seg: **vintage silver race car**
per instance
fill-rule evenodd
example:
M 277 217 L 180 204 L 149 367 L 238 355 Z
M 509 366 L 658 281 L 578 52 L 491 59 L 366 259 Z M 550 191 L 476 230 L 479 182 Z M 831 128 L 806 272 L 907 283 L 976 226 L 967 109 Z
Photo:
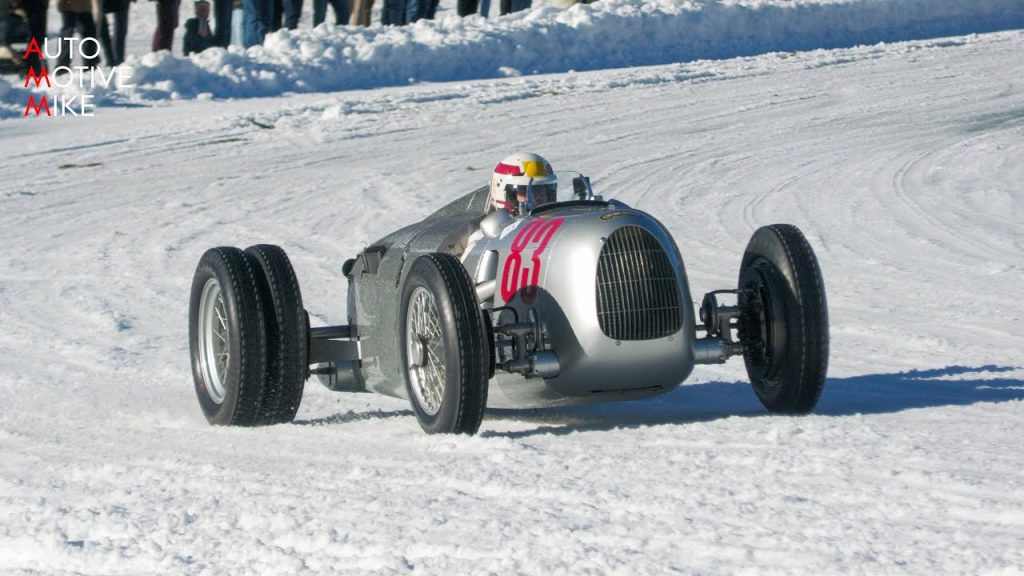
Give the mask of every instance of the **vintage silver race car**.
M 769 225 L 755 231 L 741 260 L 738 287 L 707 293 L 695 314 L 682 255 L 668 230 L 650 214 L 594 195 L 586 176 L 573 178 L 573 199 L 533 207 L 529 202 L 516 214 L 492 209 L 486 186 L 457 199 L 420 222 L 386 235 L 343 264 L 348 283 L 347 320 L 340 325 L 310 328 L 295 274 L 284 251 L 273 245 L 210 248 L 201 258 L 192 285 L 190 312 L 191 359 L 196 393 L 206 418 L 213 424 L 258 425 L 292 421 L 298 408 L 306 378 L 313 373 L 332 391 L 374 392 L 408 399 L 423 429 L 430 433 L 476 433 L 487 407 L 537 407 L 637 399 L 672 391 L 689 376 L 695 364 L 724 362 L 731 356 L 742 355 L 756 395 L 771 412 L 804 413 L 813 409 L 825 384 L 829 345 L 827 306 L 823 281 L 815 255 L 802 233 L 792 225 Z M 731 305 L 718 302 L 725 293 Z

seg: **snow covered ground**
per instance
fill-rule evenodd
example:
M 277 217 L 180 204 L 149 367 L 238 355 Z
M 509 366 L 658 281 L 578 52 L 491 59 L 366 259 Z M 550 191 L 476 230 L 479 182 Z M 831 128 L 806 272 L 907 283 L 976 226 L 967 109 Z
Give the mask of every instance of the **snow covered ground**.
M 100 108 L 95 117 L 0 120 L 0 396 L 0 574 L 220 574 L 419 573 L 442 574 L 1023 573 L 1024 564 L 1024 303 L 1024 161 L 1024 31 L 621 69 L 232 100 L 139 101 Z M 211 428 L 196 405 L 188 364 L 186 311 L 192 271 L 207 246 L 273 242 L 290 251 L 308 308 L 320 322 L 339 321 L 345 303 L 341 263 L 366 243 L 486 181 L 496 160 L 519 147 L 540 151 L 558 168 L 587 170 L 599 191 L 655 213 L 672 230 L 687 259 L 693 294 L 732 285 L 746 240 L 757 225 L 790 221 L 806 231 L 826 279 L 832 326 L 831 376 L 816 413 L 805 417 L 767 416 L 746 383 L 741 362 L 699 368 L 682 388 L 650 401 L 535 411 L 488 411 L 476 437 L 426 437 L 405 402 L 371 395 L 334 394 L 310 382 L 295 424 L 259 429 Z

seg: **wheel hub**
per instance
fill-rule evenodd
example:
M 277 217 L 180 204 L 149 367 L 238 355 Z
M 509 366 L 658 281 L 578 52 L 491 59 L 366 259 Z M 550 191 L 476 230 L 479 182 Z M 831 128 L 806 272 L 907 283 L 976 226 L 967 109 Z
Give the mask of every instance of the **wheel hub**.
M 773 385 L 777 379 L 783 357 L 783 349 L 786 339 L 781 299 L 778 294 L 782 288 L 777 280 L 773 269 L 767 261 L 761 259 L 748 269 L 747 276 L 742 283 L 743 293 L 741 304 L 743 311 L 740 317 L 739 336 L 744 346 L 744 353 L 748 366 L 758 372 L 766 384 Z

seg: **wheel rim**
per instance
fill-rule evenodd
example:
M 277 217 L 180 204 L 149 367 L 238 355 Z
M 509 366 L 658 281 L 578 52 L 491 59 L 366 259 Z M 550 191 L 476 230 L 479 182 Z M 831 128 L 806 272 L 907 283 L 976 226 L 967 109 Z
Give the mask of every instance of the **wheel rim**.
M 200 303 L 199 315 L 200 323 L 199 337 L 200 361 L 204 377 L 203 379 L 207 393 L 212 401 L 218 404 L 222 403 L 226 394 L 225 380 L 230 359 L 230 333 L 227 320 L 227 312 L 223 292 L 217 279 L 210 279 L 204 287 Z
M 750 363 L 757 367 L 763 386 L 771 388 L 778 384 L 778 374 L 783 361 L 785 336 L 781 305 L 777 294 L 780 290 L 770 265 L 766 260 L 760 259 L 754 263 L 750 270 L 754 278 L 746 284 L 751 302 L 744 317 L 745 355 Z
M 416 287 L 409 300 L 406 317 L 406 363 L 412 391 L 419 406 L 428 415 L 433 416 L 439 411 L 444 394 L 445 384 L 444 344 L 440 325 L 440 319 L 433 295 L 423 287 Z

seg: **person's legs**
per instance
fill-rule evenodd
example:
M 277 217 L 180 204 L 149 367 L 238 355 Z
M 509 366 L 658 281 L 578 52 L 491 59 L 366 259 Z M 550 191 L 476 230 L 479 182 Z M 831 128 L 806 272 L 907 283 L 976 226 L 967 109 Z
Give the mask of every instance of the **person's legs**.
M 283 0 L 271 0 L 271 18 L 269 28 L 271 32 L 279 30 L 281 28 L 283 19 Z
M 126 53 L 126 40 L 128 29 L 130 3 L 126 3 L 124 9 L 113 13 L 114 32 L 113 33 L 112 44 L 114 55 L 116 61 L 115 65 L 119 65 L 124 62 Z
M 303 2 L 300 0 L 283 0 L 284 21 L 283 23 L 284 27 L 290 30 L 296 29 L 301 15 Z
M 244 4 L 245 16 L 244 20 L 245 28 L 245 38 L 244 43 L 246 47 L 257 45 L 262 45 L 269 28 L 272 7 L 271 0 L 244 0 Z
M 115 56 L 110 34 L 108 20 L 106 14 L 104 13 L 100 22 L 99 37 L 103 52 L 105 61 L 108 66 L 116 66 L 118 63 Z
M 9 0 L 0 0 L 0 46 L 5 46 L 9 44 L 8 37 L 8 24 Z
M 375 0 L 358 0 L 359 6 L 357 10 L 354 9 L 355 18 L 357 19 L 357 24 L 364 26 L 370 26 L 372 22 L 372 7 Z M 350 15 L 350 22 L 352 18 Z
M 312 25 L 315 27 L 324 21 L 326 14 L 327 0 L 313 0 L 313 16 Z
M 406 10 L 406 4 L 405 0 L 383 0 L 383 4 L 381 14 L 381 23 L 384 25 L 394 25 L 399 26 L 405 24 Z
M 339 25 L 347 24 L 351 16 L 348 0 L 331 0 L 335 15 L 335 22 Z
M 425 16 L 425 4 L 430 0 L 406 0 L 404 8 L 404 24 L 411 24 Z
M 31 38 L 35 40 L 42 51 L 47 31 L 46 26 L 47 18 L 48 0 L 25 0 L 22 5 L 26 12 Z M 26 62 L 27 66 L 33 68 L 37 73 L 41 73 L 42 68 L 46 65 L 45 61 L 39 58 L 39 55 L 33 52 L 28 58 Z
M 154 33 L 152 47 L 153 51 L 166 50 L 171 51 L 173 44 L 173 39 L 174 31 L 177 25 L 178 0 L 157 0 L 157 27 Z
M 476 13 L 478 8 L 478 0 L 457 0 L 457 13 L 461 18 Z
M 213 14 L 215 23 L 214 38 L 214 45 L 224 47 L 228 46 L 231 39 L 232 24 L 233 0 L 213 0 Z
M 77 19 L 77 14 L 70 12 L 61 12 L 61 20 L 62 24 L 59 33 L 60 51 L 57 57 L 56 68 L 71 66 L 71 52 L 69 39 L 74 38 Z M 50 53 L 52 57 L 52 51 Z
M 95 22 L 91 13 L 77 13 L 77 27 L 81 34 L 81 40 L 79 44 L 82 57 L 81 65 L 87 67 L 92 67 L 99 66 L 101 62 L 99 53 L 101 48 L 95 41 L 99 41 Z M 85 57 L 86 53 L 93 54 L 95 51 L 95 56 Z M 87 38 L 93 40 L 89 42 L 84 42 Z

